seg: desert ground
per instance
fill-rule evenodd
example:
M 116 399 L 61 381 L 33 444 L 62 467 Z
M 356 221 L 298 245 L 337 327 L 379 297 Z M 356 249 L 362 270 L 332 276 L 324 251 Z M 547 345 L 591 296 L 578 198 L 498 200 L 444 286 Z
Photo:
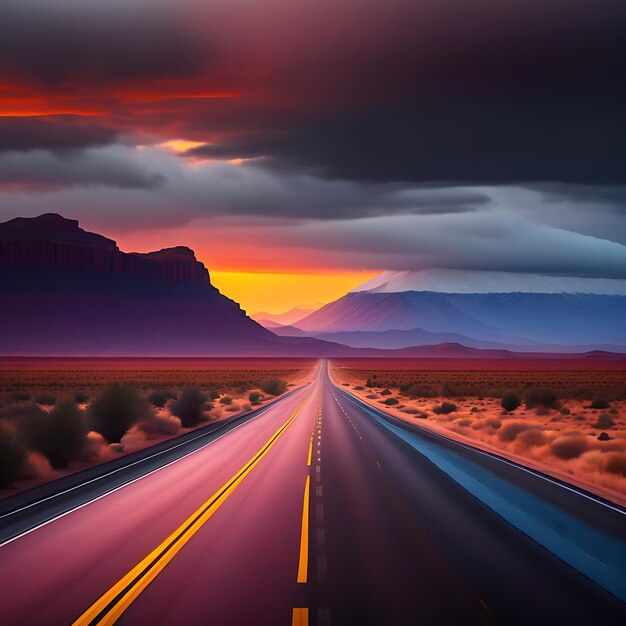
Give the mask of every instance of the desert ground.
M 496 369 L 493 361 L 478 364 L 481 369 L 472 369 L 472 363 L 463 363 L 465 369 L 428 369 L 425 363 L 376 362 L 340 360 L 334 363 L 333 374 L 334 380 L 363 400 L 404 420 L 499 454 L 580 486 L 621 504 L 626 504 L 626 375 L 617 363 L 605 369 L 584 369 L 585 362 L 570 363 L 566 370 L 561 362 L 558 369 L 536 369 L 529 363 L 528 368 L 502 363 L 503 369 Z
M 312 380 L 317 361 L 312 359 L 34 359 L 4 359 L 0 369 L 0 498 L 16 492 L 137 450 L 210 423 L 258 408 L 293 388 Z M 116 414 L 127 414 L 127 421 L 121 424 L 120 436 L 110 435 L 96 425 L 98 410 L 105 420 Z

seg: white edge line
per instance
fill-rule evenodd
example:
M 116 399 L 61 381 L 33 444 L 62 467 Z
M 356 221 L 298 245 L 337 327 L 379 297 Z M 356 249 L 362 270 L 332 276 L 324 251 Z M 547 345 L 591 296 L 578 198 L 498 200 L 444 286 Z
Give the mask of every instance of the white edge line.
M 471 451 L 525 472 L 559 487 L 585 498 L 614 511 L 622 515 L 626 515 L 626 511 L 619 508 L 568 485 L 541 474 L 520 464 L 515 463 L 480 449 L 433 431 L 428 430 L 426 431 L 445 440 L 453 442 L 458 445 Z M 371 406 L 357 398 L 348 392 L 337 387 L 338 390 L 347 396 L 347 399 L 357 405 L 361 403 L 373 411 L 377 411 L 387 417 L 387 414 L 383 411 Z M 406 422 L 408 426 L 422 427 Z
M 221 424 L 211 431 L 190 438 L 173 446 L 127 464 L 101 475 L 80 483 L 74 486 L 50 495 L 29 504 L 0 515 L 0 519 L 4 519 L 45 502 L 53 499 L 90 484 L 111 476 L 114 474 L 139 464 L 156 458 L 161 455 L 193 442 L 201 438 L 216 432 L 230 425 L 232 422 Z M 281 401 L 288 398 L 282 398 L 271 406 L 264 409 L 259 414 L 232 428 L 229 432 L 250 421 L 256 419 L 275 406 Z M 244 416 L 245 414 L 231 418 L 234 420 Z
M 74 507 L 35 526 L 1 543 L 0 548 L 49 524 L 91 504 L 159 471 L 166 468 L 207 447 L 264 414 L 274 407 L 268 407 L 255 417 L 240 424 L 223 434 L 201 446 L 161 466 L 112 489 L 103 494 Z M 107 474 L 92 480 L 97 480 L 111 474 Z M 58 495 L 71 491 L 69 489 L 65 492 L 60 492 Z M 89 483 L 87 482 L 78 486 L 81 486 Z M 45 501 L 41 500 L 34 504 Z M 154 457 L 147 457 L 146 460 Z M 24 509 L 19 509 L 14 512 L 16 512 Z M 169 450 L 176 449 L 171 447 Z M 194 441 L 196 438 L 189 441 Z

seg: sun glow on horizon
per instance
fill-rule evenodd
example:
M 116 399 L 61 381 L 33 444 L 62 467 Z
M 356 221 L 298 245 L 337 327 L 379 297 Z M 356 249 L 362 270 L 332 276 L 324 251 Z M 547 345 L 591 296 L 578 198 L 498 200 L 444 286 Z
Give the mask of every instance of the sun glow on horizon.
M 273 314 L 280 314 L 295 307 L 306 308 L 313 303 L 327 303 L 339 298 L 355 287 L 376 276 L 379 272 L 343 272 L 339 271 L 324 273 L 290 273 L 235 271 L 212 271 L 211 282 L 226 296 L 238 302 L 248 314 L 254 314 L 261 311 Z

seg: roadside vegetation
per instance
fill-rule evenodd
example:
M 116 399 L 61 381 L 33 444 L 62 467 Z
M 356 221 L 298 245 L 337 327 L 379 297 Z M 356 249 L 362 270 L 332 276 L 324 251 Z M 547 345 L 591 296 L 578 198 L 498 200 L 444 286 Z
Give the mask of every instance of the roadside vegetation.
M 34 481 L 47 480 L 90 464 L 105 461 L 179 434 L 185 430 L 251 410 L 286 392 L 289 388 L 308 380 L 312 369 L 306 368 L 217 369 L 177 370 L 48 370 L 0 371 L 0 489 L 29 485 Z
M 609 498 L 626 505 L 626 379 L 622 371 L 564 371 L 400 370 L 337 368 L 333 370 L 336 380 L 366 401 L 407 421 L 440 431 L 483 448 L 505 454 L 516 460 L 550 472 L 566 480 L 572 480 Z

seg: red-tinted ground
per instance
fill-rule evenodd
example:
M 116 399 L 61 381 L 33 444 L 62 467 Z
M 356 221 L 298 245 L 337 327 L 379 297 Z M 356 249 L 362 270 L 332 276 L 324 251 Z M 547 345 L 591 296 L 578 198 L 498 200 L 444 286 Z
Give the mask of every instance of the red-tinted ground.
M 626 375 L 622 369 L 582 369 L 579 361 L 568 369 L 492 369 L 486 369 L 444 370 L 424 369 L 422 362 L 409 369 L 405 361 L 399 369 L 397 362 L 360 362 L 356 368 L 353 360 L 348 367 L 344 361 L 334 363 L 334 379 L 363 400 L 415 425 L 432 429 L 484 449 L 493 451 L 581 486 L 622 504 L 626 504 Z M 523 400 L 532 389 L 552 389 L 556 398 L 555 405 L 527 407 Z M 501 397 L 510 390 L 523 401 L 515 410 L 508 412 L 500 406 Z M 438 412 L 445 401 L 454 407 L 449 413 Z
M 216 358 L 192 357 L 109 357 L 94 358 L 90 357 L 0 357 L 0 371 L 5 370 L 15 371 L 38 370 L 42 371 L 49 370 L 122 370 L 126 371 L 145 370 L 155 371 L 162 370 L 178 370 L 182 371 L 207 370 L 229 370 L 238 371 L 242 370 L 303 369 L 310 369 L 317 363 L 317 359 L 311 358 L 271 358 L 257 357 L 242 358 L 238 357 Z
M 626 358 L 622 356 L 608 353 L 601 353 L 598 357 L 589 352 L 589 356 L 578 357 L 574 356 L 567 356 L 535 358 L 516 357 L 510 358 L 333 358 L 333 367 L 340 368 L 395 370 L 434 370 L 441 371 L 454 370 L 521 370 L 525 371 L 542 370 L 567 371 L 575 370 L 626 371 Z
M 274 399 L 276 394 L 262 390 L 263 381 L 276 378 L 287 383 L 278 395 L 312 380 L 317 361 L 312 359 L 127 359 L 28 358 L 4 360 L 0 366 L 0 428 L 16 436 L 22 447 L 26 449 L 26 456 L 12 487 L 0 489 L 0 497 L 5 497 L 27 488 L 146 447 L 215 421 L 257 408 Z M 169 407 L 152 406 L 153 416 L 132 426 L 118 443 L 110 444 L 96 431 L 89 432 L 79 458 L 72 461 L 67 468 L 53 469 L 45 455 L 35 450 L 27 441 L 25 420 L 32 419 L 33 411 L 51 411 L 56 400 L 69 397 L 77 400 L 88 431 L 90 427 L 89 404 L 111 383 L 130 384 L 139 390 L 140 395 L 149 398 L 152 391 L 167 390 L 177 394 L 186 387 L 195 387 L 207 395 L 208 403 L 202 420 L 196 427 L 182 428 L 180 419 L 171 413 Z

